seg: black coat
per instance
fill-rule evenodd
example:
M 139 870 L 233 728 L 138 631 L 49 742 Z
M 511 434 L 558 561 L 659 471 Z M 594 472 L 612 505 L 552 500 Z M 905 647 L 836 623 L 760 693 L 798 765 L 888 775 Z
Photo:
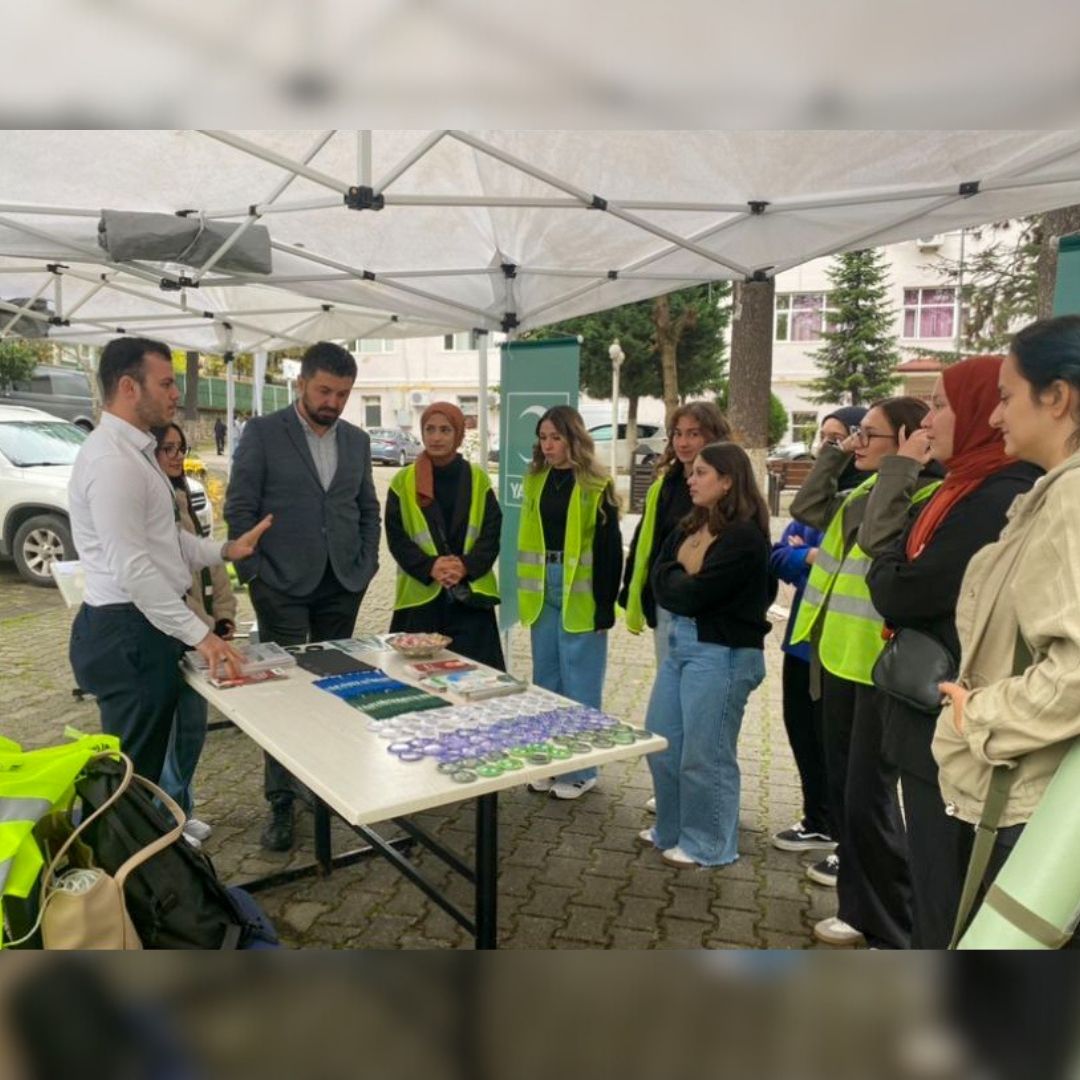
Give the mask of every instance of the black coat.
M 962 582 L 969 560 L 983 547 L 997 540 L 1005 525 L 1007 512 L 1016 496 L 1028 491 L 1042 473 L 1036 466 L 1018 462 L 987 478 L 978 488 L 955 505 L 939 526 L 919 557 L 909 562 L 905 549 L 909 531 L 927 503 L 914 508 L 903 534 L 883 553 L 874 558 L 867 580 L 874 606 L 892 629 L 915 628 L 935 637 L 959 660 L 960 647 L 955 625 L 955 612 Z M 936 719 L 885 695 L 887 706 L 884 747 L 886 756 L 902 768 L 936 784 L 937 768 L 930 750 Z
M 493 489 L 487 493 L 481 529 L 469 553 L 465 554 L 464 549 L 472 491 L 472 474 L 467 464 L 459 458 L 460 465 L 454 470 L 435 470 L 435 501 L 421 509 L 433 537 L 444 537 L 446 542 L 437 544 L 442 554 L 454 554 L 461 558 L 467 570 L 466 581 L 475 581 L 491 570 L 499 556 L 502 512 Z M 444 632 L 453 639 L 450 648 L 468 658 L 498 669 L 505 669 L 495 610 L 462 605 L 442 590 L 426 604 L 394 611 L 390 627 L 393 632 Z M 385 522 L 388 545 L 394 559 L 405 573 L 426 584 L 431 582 L 431 571 L 436 558 L 423 551 L 405 531 L 399 497 L 391 490 L 386 497 Z M 453 506 L 448 521 L 442 506 Z
M 673 465 L 672 470 L 665 475 L 658 498 L 656 520 L 651 551 L 641 552 L 639 546 L 643 517 L 636 527 L 625 564 L 622 587 L 617 602 L 625 609 L 629 596 L 629 590 L 637 558 L 647 558 L 648 564 L 641 598 L 643 611 L 648 627 L 656 629 L 656 603 L 651 583 L 652 567 L 665 542 L 680 522 L 693 508 L 689 493 L 685 471 L 677 460 Z

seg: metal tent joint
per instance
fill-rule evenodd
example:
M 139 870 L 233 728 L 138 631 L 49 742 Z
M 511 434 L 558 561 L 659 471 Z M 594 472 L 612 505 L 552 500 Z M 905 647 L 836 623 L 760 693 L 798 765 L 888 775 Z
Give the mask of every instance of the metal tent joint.
M 200 287 L 200 282 L 186 275 L 182 275 L 177 278 L 162 278 L 159 283 L 159 288 L 165 292 L 178 292 L 186 288 L 196 288 Z
M 355 185 L 349 187 L 343 198 L 345 206 L 351 210 L 382 210 L 386 204 L 383 194 L 376 194 L 371 186 L 365 185 Z
M 591 209 L 605 211 L 608 209 L 608 201 L 600 196 L 594 194 L 588 208 Z
M 748 276 L 747 281 L 754 283 L 763 283 L 768 281 L 768 275 L 766 269 L 758 269 Z
M 770 205 L 769 201 L 763 200 L 749 200 L 747 204 L 752 215 L 757 216 L 764 215 L 766 208 Z
M 516 312 L 506 312 L 501 321 L 501 327 L 504 333 L 509 333 L 519 325 L 519 321 Z
M 62 318 L 54 315 L 49 318 L 49 324 L 56 326 L 70 326 L 71 324 L 69 319 Z
M 963 182 L 959 185 L 958 192 L 959 196 L 963 198 L 969 198 L 979 193 L 981 181 L 973 181 Z
M 503 263 L 499 265 L 505 278 L 509 280 L 516 278 L 518 268 L 516 264 L 510 263 Z
M 614 269 L 607 271 L 607 279 L 611 281 L 617 281 L 619 276 L 619 271 Z
M 60 274 L 61 271 L 69 269 L 68 265 L 55 262 L 53 263 L 47 263 L 45 269 L 52 274 Z

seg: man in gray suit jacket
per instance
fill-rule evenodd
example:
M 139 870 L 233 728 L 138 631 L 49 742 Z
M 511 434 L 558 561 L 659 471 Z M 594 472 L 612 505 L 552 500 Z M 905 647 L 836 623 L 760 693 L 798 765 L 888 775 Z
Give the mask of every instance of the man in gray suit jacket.
M 373 483 L 369 436 L 340 417 L 358 373 L 354 358 L 340 346 L 320 341 L 303 355 L 296 402 L 269 416 L 249 419 L 233 460 L 225 507 L 230 539 L 244 533 L 268 513 L 274 514 L 274 526 L 254 556 L 236 565 L 240 576 L 248 585 L 262 640 L 291 645 L 352 636 L 362 596 L 377 570 L 380 535 L 380 509 Z M 289 850 L 293 841 L 293 802 L 296 791 L 293 779 L 280 764 L 265 755 L 265 794 L 272 812 L 261 842 L 271 850 Z

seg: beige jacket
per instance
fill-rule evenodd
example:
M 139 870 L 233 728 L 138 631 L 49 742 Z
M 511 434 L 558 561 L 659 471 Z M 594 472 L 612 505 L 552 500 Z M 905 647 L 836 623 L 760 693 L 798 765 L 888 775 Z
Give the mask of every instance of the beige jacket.
M 982 549 L 968 564 L 957 607 L 956 620 L 962 651 L 960 682 L 972 691 L 964 708 L 964 734 L 956 732 L 951 705 L 942 711 L 932 746 L 947 810 L 972 823 L 979 820 L 993 765 L 1007 765 L 1016 769 L 1001 826 L 1027 822 L 1073 738 L 1080 734 L 1080 454 L 1075 454 L 1038 481 L 1028 494 L 1018 497 L 1009 512 L 1009 521 L 999 541 Z M 1018 630 L 1033 659 L 1023 674 L 1013 675 Z
M 192 576 L 192 586 L 185 598 L 188 607 L 212 630 L 217 620 L 225 619 L 235 623 L 237 604 L 225 566 L 221 563 L 209 569 L 213 615 L 209 614 L 203 601 L 203 571 L 195 571 Z M 181 528 L 194 535 L 200 535 L 185 491 L 177 487 L 174 491 Z

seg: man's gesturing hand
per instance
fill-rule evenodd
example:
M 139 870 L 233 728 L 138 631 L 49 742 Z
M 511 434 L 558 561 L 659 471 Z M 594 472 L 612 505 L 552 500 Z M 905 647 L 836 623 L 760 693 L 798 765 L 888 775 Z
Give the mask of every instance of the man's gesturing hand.
M 226 545 L 224 553 L 226 559 L 234 562 L 251 556 L 255 551 L 262 536 L 271 526 L 273 522 L 273 515 L 269 514 L 251 529 Z

